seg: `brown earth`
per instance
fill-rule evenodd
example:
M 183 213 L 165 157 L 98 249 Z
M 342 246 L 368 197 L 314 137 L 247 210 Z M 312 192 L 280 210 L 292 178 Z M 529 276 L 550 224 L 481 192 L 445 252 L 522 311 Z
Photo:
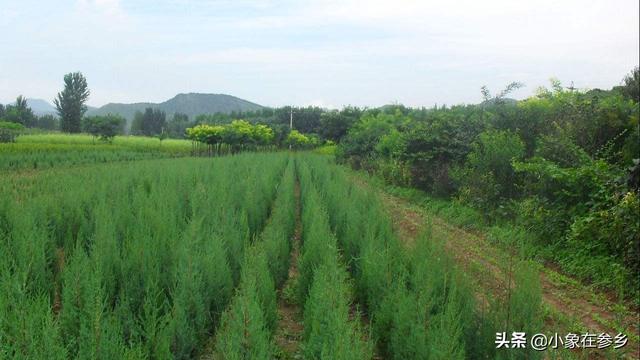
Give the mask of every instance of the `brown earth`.
M 295 186 L 296 210 L 296 226 L 292 242 L 292 248 L 288 278 L 282 288 L 278 292 L 278 323 L 276 332 L 274 336 L 275 341 L 280 351 L 278 355 L 282 359 L 295 359 L 302 358 L 300 351 L 300 344 L 303 332 L 302 313 L 300 306 L 296 303 L 293 296 L 287 296 L 287 291 L 294 289 L 298 276 L 298 261 L 300 242 L 302 231 L 300 200 L 300 186 L 297 181 Z

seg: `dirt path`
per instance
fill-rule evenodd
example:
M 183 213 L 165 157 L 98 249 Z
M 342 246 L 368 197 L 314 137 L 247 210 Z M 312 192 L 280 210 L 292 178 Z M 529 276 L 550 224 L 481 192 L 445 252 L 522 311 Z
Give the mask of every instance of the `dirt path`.
M 300 196 L 300 184 L 296 181 L 295 189 L 296 207 L 296 226 L 292 242 L 292 247 L 289 272 L 288 277 L 283 287 L 278 292 L 278 323 L 276 332 L 274 336 L 276 343 L 280 350 L 279 359 L 295 359 L 302 358 L 300 351 L 300 344 L 303 332 L 302 310 L 296 302 L 294 292 L 298 276 L 298 260 L 302 230 Z
M 481 234 L 475 234 L 455 226 L 443 219 L 429 213 L 423 208 L 398 197 L 386 193 L 374 185 L 370 185 L 360 176 L 356 176 L 355 182 L 376 190 L 379 194 L 393 222 L 394 227 L 403 242 L 410 246 L 423 231 L 430 231 L 432 238 L 443 241 L 447 250 L 470 278 L 477 280 L 473 282 L 479 299 L 495 298 L 506 291 L 508 267 L 512 254 L 492 244 Z M 623 349 L 627 358 L 640 358 L 638 320 L 638 313 L 625 304 L 614 300 L 611 296 L 597 291 L 547 266 L 539 265 L 539 269 L 545 314 L 544 333 L 558 333 L 564 335 L 569 332 L 581 334 L 587 332 L 599 334 L 604 332 L 614 336 L 621 332 L 628 336 L 629 342 Z M 602 357 L 604 352 L 586 354 L 588 358 Z

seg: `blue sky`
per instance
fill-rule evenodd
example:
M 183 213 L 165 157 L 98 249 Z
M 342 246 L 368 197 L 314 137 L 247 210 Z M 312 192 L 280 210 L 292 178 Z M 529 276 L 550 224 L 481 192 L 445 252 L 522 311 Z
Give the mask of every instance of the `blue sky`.
M 11 102 L 18 94 L 51 101 L 62 86 L 62 77 L 66 72 L 81 71 L 87 77 L 92 94 L 88 104 L 98 106 L 110 102 L 164 101 L 181 92 L 226 93 L 265 105 L 376 106 L 396 102 L 412 106 L 480 102 L 480 86 L 485 85 L 496 92 L 512 81 L 521 81 L 527 86 L 515 93 L 518 98 L 529 96 L 552 77 L 580 88 L 610 88 L 639 63 L 639 5 L 637 0 L 581 1 L 568 0 L 558 1 L 401 1 L 272 1 L 102 0 L 16 1 L 0 0 L 0 103 Z

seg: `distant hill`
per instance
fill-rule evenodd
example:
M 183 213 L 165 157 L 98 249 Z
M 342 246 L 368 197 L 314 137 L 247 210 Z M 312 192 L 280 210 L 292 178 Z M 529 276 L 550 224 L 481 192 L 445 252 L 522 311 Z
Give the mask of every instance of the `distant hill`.
M 211 94 L 190 93 L 186 94 L 179 94 L 171 99 L 161 103 L 136 103 L 128 104 L 110 103 L 96 109 L 92 109 L 87 112 L 88 116 L 97 115 L 105 115 L 109 113 L 120 115 L 131 121 L 137 111 L 143 111 L 149 107 L 159 109 L 166 112 L 169 118 L 176 112 L 187 114 L 192 120 L 195 116 L 202 114 L 223 113 L 229 113 L 233 111 L 250 111 L 262 109 L 262 106 L 233 96 L 222 94 Z
M 39 116 L 44 115 L 57 115 L 56 109 L 53 105 L 46 101 L 42 99 L 35 99 L 27 98 L 27 104 L 32 110 L 34 114 Z

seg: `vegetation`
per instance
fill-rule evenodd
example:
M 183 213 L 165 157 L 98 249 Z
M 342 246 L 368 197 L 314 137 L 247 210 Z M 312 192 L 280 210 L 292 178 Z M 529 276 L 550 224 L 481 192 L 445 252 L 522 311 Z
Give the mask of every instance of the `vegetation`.
M 400 106 L 365 111 L 339 144 L 337 155 L 339 160 L 378 174 L 391 184 L 416 187 L 438 197 L 447 199 L 481 211 L 480 222 L 490 224 L 510 223 L 530 234 L 529 255 L 542 257 L 560 264 L 567 273 L 574 274 L 601 287 L 611 289 L 635 298 L 638 294 L 634 279 L 638 278 L 638 254 L 636 250 L 640 245 L 640 229 L 637 222 L 629 221 L 639 211 L 636 161 L 640 156 L 638 125 L 639 111 L 638 99 L 633 97 L 637 69 L 625 79 L 624 85 L 609 91 L 598 90 L 584 91 L 563 88 L 558 81 L 553 81 L 551 89 L 540 89 L 536 96 L 518 102 L 506 100 L 505 95 L 519 84 L 512 84 L 495 98 L 483 87 L 485 100 L 482 104 L 428 109 L 410 109 Z
M 57 110 L 60 117 L 60 127 L 63 132 L 78 133 L 81 131 L 81 120 L 87 110 L 85 103 L 90 94 L 86 79 L 80 72 L 65 74 L 64 81 L 65 85 L 63 91 L 58 94 L 54 101 Z
M 83 164 L 106 163 L 117 161 L 126 161 L 158 158 L 190 156 L 193 150 L 190 141 L 169 139 L 160 143 L 159 139 L 145 137 L 125 136 L 116 136 L 110 139 L 109 143 L 96 144 L 93 136 L 81 134 L 27 134 L 15 137 L 15 143 L 9 144 L 0 144 L 0 170 L 37 169 Z M 20 126 L 10 122 L 11 127 Z
M 125 119 L 119 116 L 110 114 L 105 116 L 99 116 L 85 117 L 83 120 L 83 128 L 84 132 L 88 133 L 95 137 L 97 137 L 102 141 L 111 143 L 116 135 L 120 135 L 124 134 Z
M 136 112 L 131 126 L 130 133 L 134 135 L 155 136 L 161 134 L 167 125 L 166 118 L 166 113 L 160 110 L 151 108 L 146 108 L 144 112 Z
M 536 260 L 550 261 L 594 286 L 616 291 L 621 299 L 638 298 L 640 183 L 639 112 L 636 68 L 620 86 L 608 91 L 564 89 L 557 81 L 531 98 L 516 102 L 506 96 L 522 84 L 513 83 L 494 97 L 484 86 L 482 104 L 416 110 L 397 105 L 375 109 L 257 108 L 250 111 L 191 116 L 150 106 L 135 114 L 130 131 L 146 136 L 126 136 L 126 118 L 111 114 L 83 117 L 88 89 L 81 73 L 65 75 L 65 88 L 56 99 L 62 131 L 88 134 L 39 133 L 31 127 L 57 123 L 54 118 L 35 117 L 23 98 L 1 109 L 0 138 L 0 189 L 0 358 L 73 358 L 186 359 L 208 355 L 230 359 L 273 359 L 283 355 L 276 343 L 280 296 L 300 306 L 301 354 L 305 359 L 541 359 L 550 355 L 530 348 L 502 349 L 495 346 L 497 333 L 541 333 L 548 319 Z M 333 159 L 376 174 L 399 191 L 420 192 L 422 205 L 460 228 L 485 231 L 487 238 L 508 248 L 500 264 L 486 263 L 503 276 L 491 294 L 476 292 L 474 272 L 457 265 L 443 235 L 428 224 L 410 241 L 402 241 L 381 198 Z M 190 158 L 199 154 L 232 156 L 209 158 Z M 302 245 L 292 254 L 294 236 Z M 288 128 L 293 113 L 295 129 Z
M 24 128 L 21 124 L 13 122 L 0 121 L 0 143 L 5 143 L 14 142 L 16 137 Z
M 72 171 L 53 177 L 46 176 L 1 180 L 0 185 L 1 199 L 0 251 L 7 256 L 1 258 L 0 332 L 2 355 L 14 358 L 38 358 L 38 351 L 50 358 L 100 357 L 111 358 L 190 358 L 203 348 L 204 343 L 220 322 L 220 316 L 231 300 L 232 290 L 240 278 L 246 244 L 262 231 L 287 159 L 287 155 L 246 155 L 215 160 L 197 159 L 174 161 L 138 162 L 135 166 L 114 164 Z M 24 189 L 18 198 L 13 193 L 14 185 Z

